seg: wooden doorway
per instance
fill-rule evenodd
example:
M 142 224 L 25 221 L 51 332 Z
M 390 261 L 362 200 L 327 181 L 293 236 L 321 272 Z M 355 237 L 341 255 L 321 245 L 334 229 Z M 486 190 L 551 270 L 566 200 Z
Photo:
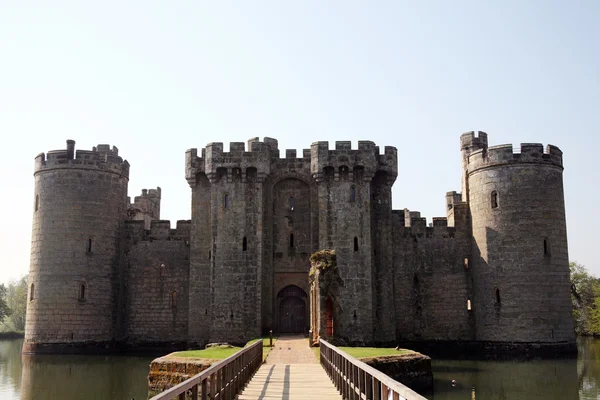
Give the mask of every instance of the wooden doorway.
M 326 308 L 326 326 L 328 338 L 332 338 L 334 333 L 333 318 L 333 302 L 331 298 L 332 297 L 327 297 L 326 300 L 325 304 Z
M 279 305 L 279 333 L 305 333 L 307 328 L 306 309 L 306 305 L 307 295 L 302 289 L 294 285 L 290 285 L 280 291 L 277 297 Z

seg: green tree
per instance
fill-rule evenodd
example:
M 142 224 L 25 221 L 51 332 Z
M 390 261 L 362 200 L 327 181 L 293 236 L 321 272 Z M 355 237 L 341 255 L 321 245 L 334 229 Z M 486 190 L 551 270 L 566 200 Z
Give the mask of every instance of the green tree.
M 4 320 L 11 312 L 11 311 L 7 304 L 7 289 L 5 285 L 4 284 L 0 284 L 0 321 Z
M 582 335 L 600 335 L 600 280 L 589 273 L 584 266 L 575 262 L 570 262 L 571 290 L 573 308 L 573 313 L 576 333 Z
M 12 282 L 8 285 L 6 293 L 6 302 L 11 311 L 10 315 L 6 318 L 6 322 L 10 329 L 16 331 L 23 331 L 25 326 L 25 321 L 27 301 L 28 277 L 26 275 L 16 282 Z

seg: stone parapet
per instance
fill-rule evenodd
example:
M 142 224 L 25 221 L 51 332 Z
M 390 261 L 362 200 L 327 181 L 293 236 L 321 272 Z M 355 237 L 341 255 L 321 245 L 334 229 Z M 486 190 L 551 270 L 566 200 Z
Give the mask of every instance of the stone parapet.
M 41 172 L 60 168 L 69 169 L 84 169 L 95 170 L 117 174 L 126 178 L 129 178 L 129 163 L 118 155 L 118 149 L 114 145 L 111 149 L 109 145 L 100 145 L 93 147 L 91 151 L 87 150 L 74 150 L 75 141 L 67 140 L 67 149 L 63 150 L 54 150 L 38 154 L 35 158 L 34 175 Z
M 365 180 L 370 180 L 377 172 L 384 172 L 388 177 L 388 184 L 392 185 L 398 175 L 397 162 L 397 148 L 390 146 L 385 146 L 384 150 L 384 154 L 380 154 L 380 148 L 371 141 L 358 141 L 358 149 L 351 149 L 351 141 L 335 141 L 335 150 L 329 150 L 329 142 L 325 141 L 315 142 L 311 145 L 311 173 L 315 179 L 320 180 L 327 177 L 329 169 L 332 174 L 342 174 L 346 171 L 364 170 L 362 174 Z
M 553 145 L 547 145 L 545 149 L 543 145 L 539 143 L 522 143 L 520 146 L 520 152 L 516 152 L 511 144 L 500 145 L 476 150 L 469 154 L 468 159 L 468 171 L 471 173 L 483 168 L 493 167 L 503 165 L 507 165 L 525 163 L 532 163 L 563 168 L 562 159 L 562 151 L 557 147 Z

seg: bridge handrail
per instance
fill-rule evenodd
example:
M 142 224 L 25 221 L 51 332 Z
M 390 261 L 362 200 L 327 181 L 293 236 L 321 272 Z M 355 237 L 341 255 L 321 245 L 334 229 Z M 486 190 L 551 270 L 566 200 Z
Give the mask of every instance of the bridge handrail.
M 186 393 L 191 390 L 192 399 L 197 400 L 199 395 L 201 400 L 214 399 L 233 400 L 242 390 L 258 369 L 262 363 L 263 353 L 263 340 L 259 339 L 256 343 L 242 349 L 223 360 L 211 366 L 207 369 L 151 398 L 150 400 L 170 400 L 176 398 L 182 400 L 186 399 Z
M 338 390 L 345 399 L 386 400 L 391 397 L 395 400 L 426 400 L 426 398 L 385 374 L 353 357 L 325 340 L 320 339 L 320 360 L 321 364 Z

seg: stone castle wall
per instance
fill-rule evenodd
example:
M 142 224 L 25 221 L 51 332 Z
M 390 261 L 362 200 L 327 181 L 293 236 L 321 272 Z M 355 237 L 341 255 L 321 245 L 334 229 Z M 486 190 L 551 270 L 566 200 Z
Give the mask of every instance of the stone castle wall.
M 470 267 L 468 266 L 471 250 L 469 231 L 464 214 L 462 219 L 457 219 L 455 227 L 447 227 L 447 218 L 434 218 L 432 227 L 426 226 L 425 218 L 421 218 L 419 214 L 406 210 L 393 212 L 394 238 L 394 277 L 396 317 L 396 336 L 402 340 L 420 341 L 425 340 L 449 341 L 454 340 L 472 340 L 474 327 L 472 312 L 468 310 L 468 301 L 470 297 Z
M 131 346 L 158 345 L 167 347 L 186 344 L 188 335 L 189 295 L 189 255 L 190 221 L 178 221 L 176 229 L 171 229 L 169 221 L 152 221 L 150 230 L 144 230 L 144 220 L 126 221 L 125 228 L 125 236 L 126 250 L 124 256 L 124 308 L 122 340 Z
M 201 150 L 187 150 L 185 176 L 192 190 L 191 221 L 179 221 L 175 229 L 160 219 L 160 188 L 144 192 L 130 203 L 126 195 L 129 165 L 108 145 L 75 154 L 72 142 L 67 149 L 36 157 L 36 191 L 30 276 L 34 299 L 29 301 L 26 344 L 32 352 L 48 346 L 49 351 L 90 343 L 169 347 L 196 346 L 223 341 L 240 344 L 261 335 L 289 328 L 288 307 L 304 310 L 305 316 L 294 314 L 309 329 L 309 255 L 323 248 L 336 250 L 339 282 L 332 293 L 334 336 L 339 343 L 390 345 L 399 342 L 574 343 L 569 294 L 567 245 L 562 178 L 562 154 L 557 147 L 526 144 L 517 155 L 507 146 L 488 147 L 486 133 L 462 135 L 463 191 L 446 193 L 447 217 L 434 219 L 430 227 L 417 211 L 392 210 L 391 188 L 397 176 L 397 149 L 386 146 L 383 152 L 372 142 L 362 140 L 354 150 L 348 142 L 336 142 L 333 150 L 327 142 L 316 142 L 299 157 L 294 149 L 280 157 L 277 140 L 253 138 L 246 143 L 230 143 L 230 152 L 223 152 L 223 143 L 211 143 Z M 491 192 L 496 192 L 499 207 L 491 207 Z M 85 301 L 77 300 L 82 283 L 85 287 Z M 91 237 L 94 251 L 85 251 Z

